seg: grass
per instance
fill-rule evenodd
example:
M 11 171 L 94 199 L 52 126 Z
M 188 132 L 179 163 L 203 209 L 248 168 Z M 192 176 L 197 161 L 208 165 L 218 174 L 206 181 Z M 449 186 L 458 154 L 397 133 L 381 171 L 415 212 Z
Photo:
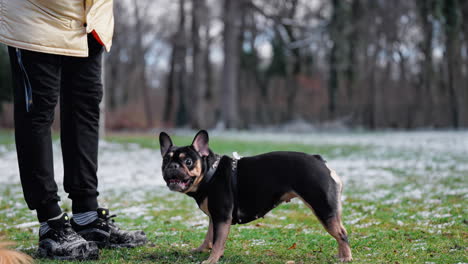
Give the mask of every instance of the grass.
M 377 168 L 397 176 L 399 181 L 378 185 L 378 190 L 369 190 L 358 184 L 346 185 L 343 216 L 349 235 L 355 263 L 468 263 L 468 213 L 466 205 L 467 172 L 466 167 L 448 167 L 452 176 L 426 182 L 424 173 L 396 168 L 390 166 Z M 144 190 L 143 199 L 133 199 L 131 193 L 112 194 L 104 198 L 108 204 L 114 204 L 117 211 L 135 207 L 139 212 L 118 215 L 117 221 L 124 227 L 131 229 L 144 228 L 151 242 L 146 246 L 134 249 L 102 250 L 100 260 L 89 263 L 199 263 L 208 257 L 208 253 L 194 254 L 189 251 L 203 241 L 206 230 L 206 218 L 191 198 L 181 194 L 169 192 L 162 186 L 152 190 Z M 281 205 L 263 219 L 244 225 L 232 226 L 222 263 L 285 263 L 291 260 L 297 263 L 335 263 L 337 248 L 335 240 L 327 234 L 310 210 L 298 201 Z M 374 153 L 373 147 L 360 145 L 309 144 L 287 143 L 265 141 L 251 142 L 228 139 L 212 139 L 210 146 L 218 153 L 229 154 L 234 150 L 243 155 L 250 155 L 279 149 L 319 153 L 329 160 L 352 158 L 356 156 L 371 157 Z M 0 235 L 17 243 L 19 249 L 29 254 L 34 254 L 37 241 L 37 226 L 27 227 L 17 227 L 22 223 L 35 221 L 35 217 L 25 206 L 19 184 L 7 184 L 0 187 Z M 107 140 L 121 144 L 134 143 L 146 148 L 157 149 L 158 145 L 156 138 L 144 136 L 134 136 L 110 135 Z M 0 145 L 12 146 L 12 133 L 0 132 Z M 172 139 L 179 145 L 190 144 L 192 137 L 177 136 Z M 397 156 L 408 155 L 407 150 L 394 149 L 384 155 Z M 466 163 L 466 157 L 453 155 L 452 159 Z M 436 167 L 424 167 L 424 171 L 440 170 Z M 38 263 L 60 263 L 48 260 L 37 260 Z M 422 190 L 422 195 L 418 196 L 415 190 Z
M 14 142 L 14 138 L 13 131 L 0 130 L 0 145 L 7 146 L 5 145 L 10 145 Z

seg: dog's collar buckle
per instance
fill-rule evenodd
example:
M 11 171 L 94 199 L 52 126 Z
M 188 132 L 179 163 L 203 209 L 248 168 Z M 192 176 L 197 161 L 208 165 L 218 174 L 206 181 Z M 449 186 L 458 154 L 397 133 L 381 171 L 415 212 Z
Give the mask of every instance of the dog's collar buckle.
M 218 166 L 221 159 L 221 156 L 218 156 L 216 160 L 213 164 L 210 169 L 212 169 L 216 170 Z
M 221 156 L 217 156 L 216 160 L 209 169 L 205 175 L 205 181 L 208 182 L 209 182 L 215 173 L 218 167 L 219 163 L 221 159 Z

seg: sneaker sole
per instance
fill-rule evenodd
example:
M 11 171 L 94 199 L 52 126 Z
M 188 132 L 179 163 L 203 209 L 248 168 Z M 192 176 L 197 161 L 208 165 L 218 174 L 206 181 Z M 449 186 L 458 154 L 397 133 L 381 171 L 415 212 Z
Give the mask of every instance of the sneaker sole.
M 51 254 L 47 249 L 39 247 L 37 252 L 37 256 L 40 258 L 44 258 L 56 260 L 72 260 L 70 261 L 77 260 L 81 261 L 84 260 L 98 260 L 99 258 L 99 250 L 98 246 L 94 243 L 92 242 L 88 242 L 89 247 L 85 248 L 80 247 L 75 250 L 76 251 L 81 251 L 79 252 L 74 252 L 77 253 L 70 256 L 59 256 Z
M 116 248 L 132 248 L 136 247 L 141 246 L 147 243 L 147 240 L 141 240 L 136 242 L 128 243 L 121 243 L 119 244 L 110 242 L 110 233 L 104 231 L 96 228 L 91 229 L 84 230 L 76 232 L 80 235 L 86 240 L 90 242 L 94 242 L 98 247 L 100 249 L 107 248 L 111 249 Z M 97 232 L 99 234 L 106 240 L 102 241 L 97 241 L 92 239 L 89 235 L 92 234 L 94 237 Z
M 107 242 L 93 241 L 89 241 L 96 243 L 99 249 L 104 249 L 104 248 L 108 249 L 123 248 L 132 248 L 145 245 L 148 242 L 146 241 L 137 242 L 129 243 L 122 243 L 120 244 Z
M 109 233 L 102 230 L 95 228 L 91 228 L 93 229 L 89 229 L 77 232 L 82 237 L 89 242 L 94 242 L 97 246 L 99 249 L 106 248 L 109 243 L 110 234 Z M 105 240 L 103 241 L 98 241 L 91 239 L 93 238 L 95 239 L 96 234 L 100 234 L 100 236 Z

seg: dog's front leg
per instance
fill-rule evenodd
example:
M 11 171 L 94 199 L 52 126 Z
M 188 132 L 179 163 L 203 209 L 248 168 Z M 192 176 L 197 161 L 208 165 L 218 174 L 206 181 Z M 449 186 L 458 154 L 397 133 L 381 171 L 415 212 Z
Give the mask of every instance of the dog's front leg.
M 204 264 L 213 264 L 218 262 L 219 258 L 223 255 L 226 241 L 227 237 L 229 233 L 232 220 L 230 217 L 227 221 L 219 221 L 213 220 L 214 243 L 210 257 L 205 261 L 201 263 Z
M 213 223 L 211 219 L 211 217 L 209 223 L 208 231 L 205 238 L 204 242 L 197 248 L 193 249 L 192 252 L 203 252 L 208 250 L 212 248 L 213 246 Z

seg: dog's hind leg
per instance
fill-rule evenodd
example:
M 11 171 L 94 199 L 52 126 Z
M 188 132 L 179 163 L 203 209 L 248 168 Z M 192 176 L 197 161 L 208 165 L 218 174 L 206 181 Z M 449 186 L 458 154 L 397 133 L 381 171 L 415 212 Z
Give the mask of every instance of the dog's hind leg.
M 334 237 L 338 243 L 338 256 L 341 261 L 352 261 L 352 255 L 347 236 L 347 232 L 342 223 L 341 216 L 341 198 L 342 184 L 334 171 L 330 169 L 330 172 L 334 174 L 332 177 L 333 181 L 329 181 L 327 186 L 322 186 L 313 190 L 306 187 L 315 185 L 312 181 L 310 184 L 305 184 L 298 186 L 295 191 L 303 201 L 314 213 L 330 235 Z
M 213 244 L 213 224 L 211 218 L 210 220 L 208 230 L 204 242 L 197 248 L 192 250 L 192 252 L 203 252 L 208 250 L 212 248 Z

